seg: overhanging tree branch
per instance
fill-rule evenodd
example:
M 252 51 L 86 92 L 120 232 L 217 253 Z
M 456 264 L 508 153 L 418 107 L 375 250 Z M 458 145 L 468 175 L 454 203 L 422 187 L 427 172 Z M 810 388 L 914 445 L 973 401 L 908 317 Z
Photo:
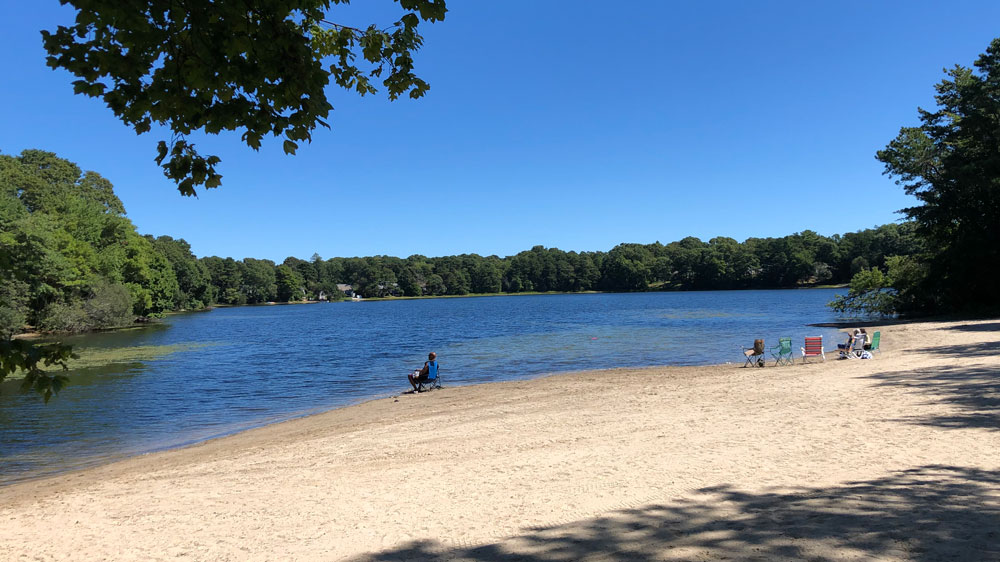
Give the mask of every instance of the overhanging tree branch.
M 447 10 L 443 0 L 396 0 L 404 13 L 394 25 L 381 29 L 373 25 L 364 30 L 331 22 L 325 12 L 346 0 L 222 0 L 176 4 L 171 0 L 142 0 L 124 3 L 117 0 L 62 0 L 78 9 L 75 24 L 42 33 L 49 66 L 64 68 L 77 76 L 74 92 L 102 99 L 120 120 L 141 134 L 149 131 L 153 123 L 166 127 L 181 138 L 168 147 L 164 141 L 157 143 L 157 162 L 183 195 L 195 195 L 197 187 L 213 188 L 222 184 L 216 156 L 203 156 L 182 137 L 195 131 L 217 134 L 223 131 L 241 131 L 241 138 L 250 148 L 259 149 L 264 136 L 283 138 L 283 151 L 293 155 L 302 141 L 310 142 L 315 126 L 325 126 L 332 107 L 325 90 L 330 81 L 361 95 L 378 93 L 370 78 L 379 78 L 391 101 L 404 94 L 415 99 L 425 95 L 430 85 L 413 73 L 413 54 L 422 44 L 418 23 L 443 20 Z M 364 72 L 355 63 L 358 56 L 375 66 Z

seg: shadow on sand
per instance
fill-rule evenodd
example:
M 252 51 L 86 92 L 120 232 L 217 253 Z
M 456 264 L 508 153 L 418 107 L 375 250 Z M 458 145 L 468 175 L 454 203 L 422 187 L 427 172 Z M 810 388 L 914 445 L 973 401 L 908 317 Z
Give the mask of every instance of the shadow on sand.
M 879 319 L 865 320 L 856 319 L 850 320 L 831 322 L 812 323 L 806 325 L 813 327 L 823 327 L 847 330 L 857 328 L 865 328 L 891 326 L 925 322 L 929 322 L 932 320 L 922 319 L 915 320 L 911 319 Z
M 874 319 L 857 319 L 807 324 L 808 326 L 836 328 L 846 330 L 857 328 L 867 328 L 939 322 L 953 322 L 960 321 L 969 322 L 975 319 L 967 317 L 940 316 L 936 317 L 912 318 L 898 319 L 894 318 Z M 943 328 L 949 330 L 979 332 L 1000 331 L 1000 322 L 991 322 L 987 323 L 972 323 L 960 324 Z
M 1000 342 L 975 342 L 975 343 L 952 345 L 928 347 L 929 348 L 915 349 L 914 351 L 921 353 L 942 355 L 952 357 L 976 357 L 996 355 L 1000 355 Z
M 804 560 L 897 558 L 911 560 L 1000 560 L 1000 472 L 945 466 L 925 466 L 895 473 L 887 477 L 824 488 L 807 488 L 771 493 L 748 493 L 726 486 L 700 490 L 698 499 L 613 512 L 605 516 L 554 526 L 530 529 L 523 534 L 480 546 L 456 547 L 430 539 L 408 543 L 396 549 L 359 557 L 354 560 L 383 561 L 417 560 L 434 561 L 513 561 L 538 562 L 604 560 L 651 561 L 673 559 Z
M 969 428 L 982 428 L 1000 431 L 1000 372 L 995 368 L 978 366 L 974 367 L 943 367 L 879 373 L 872 376 L 878 385 L 904 388 L 924 395 L 930 403 L 936 401 L 946 402 L 958 407 L 958 411 L 948 415 L 917 415 L 902 419 L 891 420 L 950 429 Z
M 985 332 L 1000 331 L 1000 322 L 989 322 L 991 323 L 969 324 L 962 324 L 951 326 L 945 329 L 951 330 L 973 332 Z

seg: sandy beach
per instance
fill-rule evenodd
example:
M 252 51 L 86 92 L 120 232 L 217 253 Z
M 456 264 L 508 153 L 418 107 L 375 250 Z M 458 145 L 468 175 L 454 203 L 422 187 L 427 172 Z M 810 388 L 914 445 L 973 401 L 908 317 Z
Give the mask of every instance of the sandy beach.
M 802 364 L 795 341 L 795 366 L 745 370 L 737 365 L 635 369 L 561 374 L 535 380 L 454 388 L 378 400 L 177 450 L 153 454 L 81 472 L 0 488 L 0 560 L 529 560 L 1000 560 L 1000 320 L 900 324 L 882 327 L 882 352 L 872 360 L 835 360 Z

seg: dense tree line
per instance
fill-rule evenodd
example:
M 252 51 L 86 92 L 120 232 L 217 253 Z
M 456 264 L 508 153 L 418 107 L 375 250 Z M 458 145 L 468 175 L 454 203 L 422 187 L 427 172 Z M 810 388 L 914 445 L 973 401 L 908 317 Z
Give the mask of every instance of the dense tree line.
M 538 246 L 506 258 L 469 254 L 431 258 L 419 255 L 402 258 L 387 256 L 321 259 L 317 254 L 308 261 L 291 257 L 275 268 L 288 288 L 282 293 L 271 288 L 272 278 L 260 285 L 246 282 L 250 260 L 207 258 L 221 303 L 243 304 L 275 299 L 285 300 L 296 288 L 311 299 L 320 293 L 337 294 L 337 284 L 347 284 L 364 297 L 462 295 L 473 293 L 565 292 L 588 291 L 707 290 L 761 288 L 787 288 L 849 281 L 854 274 L 869 267 L 884 267 L 887 257 L 913 254 L 920 248 L 910 222 L 828 237 L 809 231 L 778 238 L 751 238 L 742 243 L 730 238 L 716 237 L 707 242 L 691 237 L 668 244 L 621 244 L 607 252 L 576 252 Z
M 828 237 L 809 231 L 778 238 L 751 238 L 741 243 L 721 236 L 705 242 L 691 236 L 668 244 L 621 244 L 607 252 L 576 252 L 538 246 L 506 258 L 469 254 L 431 258 L 415 254 L 406 258 L 386 256 L 323 259 L 315 253 L 308 261 L 290 256 L 279 264 L 266 259 L 197 258 L 185 240 L 138 234 L 107 179 L 47 152 L 27 149 L 18 156 L 0 155 L 0 332 L 7 337 L 30 327 L 45 331 L 78 331 L 122 326 L 142 317 L 154 317 L 168 311 L 201 309 L 217 304 L 234 305 L 313 300 L 323 295 L 332 301 L 344 297 L 344 284 L 363 297 L 462 295 L 480 293 L 747 289 L 792 287 L 845 282 L 861 270 L 886 267 L 888 257 L 914 255 L 921 250 L 911 222 Z

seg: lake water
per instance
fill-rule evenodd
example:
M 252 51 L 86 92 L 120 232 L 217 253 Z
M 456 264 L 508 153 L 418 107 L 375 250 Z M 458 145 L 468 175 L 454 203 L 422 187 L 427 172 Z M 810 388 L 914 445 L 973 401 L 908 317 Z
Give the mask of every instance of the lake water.
M 825 304 L 834 298 L 836 290 L 790 290 L 615 294 L 548 295 L 412 300 L 230 308 L 172 316 L 161 324 L 137 330 L 80 336 L 66 340 L 78 349 L 181 344 L 197 344 L 155 360 L 80 370 L 61 394 L 45 406 L 36 394 L 18 394 L 15 382 L 4 383 L 0 397 L 0 485 L 186 444 L 410 389 L 405 374 L 422 365 L 428 351 L 438 352 L 443 385 L 452 386 L 534 377 L 552 372 L 632 366 L 742 363 L 740 344 L 751 345 L 754 338 L 764 337 L 769 348 L 782 336 L 792 336 L 796 357 L 805 335 L 823 335 L 828 350 L 841 338 L 834 329 L 807 327 L 807 324 L 837 320 Z

